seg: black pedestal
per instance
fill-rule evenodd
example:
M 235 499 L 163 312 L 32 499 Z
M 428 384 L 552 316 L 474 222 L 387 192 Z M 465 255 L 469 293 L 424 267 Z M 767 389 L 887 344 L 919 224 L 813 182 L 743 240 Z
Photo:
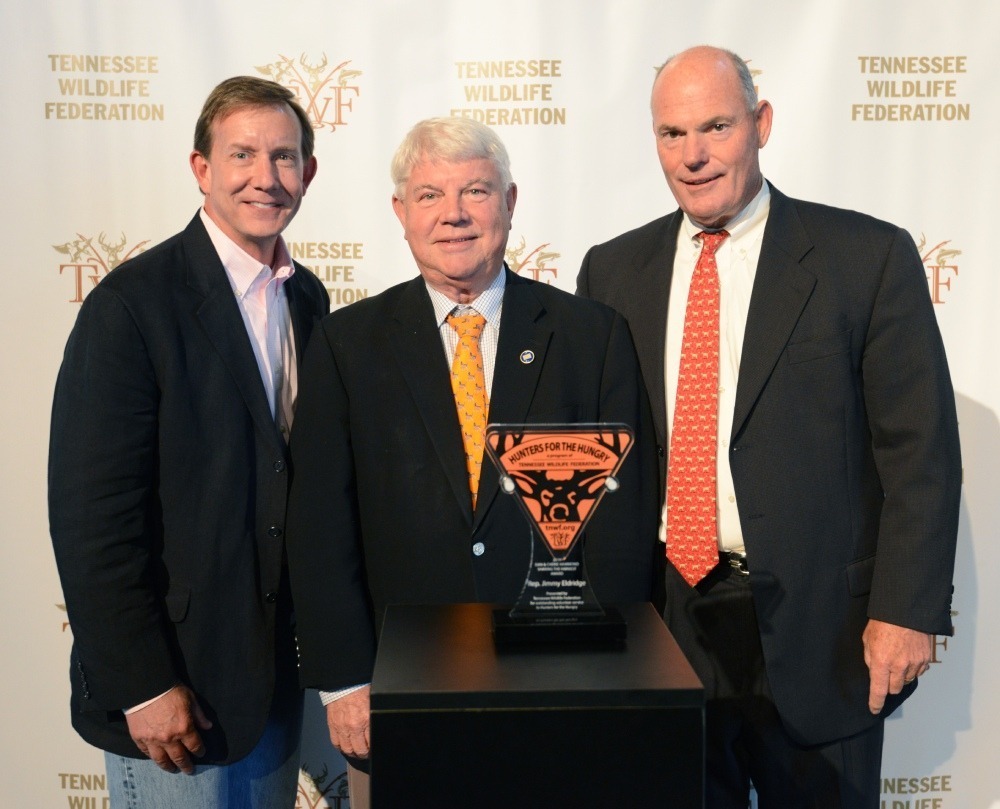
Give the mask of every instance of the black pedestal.
M 628 642 L 616 648 L 497 649 L 490 634 L 492 605 L 390 606 L 382 630 L 372 686 L 372 809 L 422 806 L 521 809 L 525 807 L 642 807 L 701 808 L 703 781 L 703 694 L 701 685 L 656 612 L 647 603 L 619 607 L 628 624 Z

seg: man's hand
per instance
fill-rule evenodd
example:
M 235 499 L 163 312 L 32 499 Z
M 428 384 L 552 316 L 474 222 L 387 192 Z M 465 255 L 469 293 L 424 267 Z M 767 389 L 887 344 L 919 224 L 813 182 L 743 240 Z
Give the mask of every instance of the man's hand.
M 928 670 L 932 654 L 932 635 L 915 630 L 876 620 L 870 619 L 863 634 L 864 658 L 870 674 L 869 708 L 872 714 L 879 714 L 884 706 L 887 694 L 898 694 L 905 685 Z
M 327 705 L 327 720 L 332 744 L 346 756 L 361 759 L 368 758 L 370 751 L 370 684 L 331 702 Z
M 178 685 L 147 706 L 126 715 L 129 732 L 139 749 L 165 771 L 175 773 L 179 770 L 189 774 L 194 772 L 194 764 L 191 757 L 201 757 L 206 752 L 199 731 L 211 728 L 212 723 L 207 719 L 190 689 L 182 685 Z

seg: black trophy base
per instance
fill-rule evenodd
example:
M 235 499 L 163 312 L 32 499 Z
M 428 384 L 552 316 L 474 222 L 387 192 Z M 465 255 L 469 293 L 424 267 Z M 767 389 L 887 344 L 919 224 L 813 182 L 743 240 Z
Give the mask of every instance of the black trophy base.
M 492 632 L 496 647 L 526 647 L 556 645 L 603 646 L 624 644 L 627 637 L 627 624 L 619 611 L 615 607 L 604 608 L 604 614 L 511 616 L 509 609 L 496 609 L 492 611 Z

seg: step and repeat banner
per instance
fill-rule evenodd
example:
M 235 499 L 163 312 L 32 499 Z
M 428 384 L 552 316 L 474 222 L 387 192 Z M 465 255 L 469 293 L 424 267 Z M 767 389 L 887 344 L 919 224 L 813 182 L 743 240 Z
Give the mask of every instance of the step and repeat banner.
M 767 178 L 786 194 L 868 212 L 908 228 L 919 246 L 952 368 L 960 416 L 965 470 L 954 602 L 956 634 L 936 639 L 934 663 L 914 697 L 888 722 L 883 771 L 883 809 L 1000 808 L 1000 780 L 991 769 L 1000 741 L 1000 696 L 993 686 L 1000 659 L 994 620 L 1000 613 L 1000 589 L 990 585 L 1000 530 L 1000 372 L 996 356 L 1000 278 L 996 260 L 1000 49 L 1000 5 L 979 0 L 872 2 L 857 0 L 715 0 L 698 4 L 659 0 L 518 0 L 490 4 L 442 0 L 335 3 L 318 0 L 177 0 L 167 3 L 108 0 L 8 0 L 0 10 L 6 46 L 0 51 L 4 204 L 0 225 L 8 279 L 2 308 L 3 384 L 0 390 L 3 538 L 0 547 L 3 655 L 0 804 L 21 807 L 106 807 L 102 757 L 76 737 L 69 724 L 68 627 L 48 536 L 45 493 L 49 409 L 62 349 L 83 299 L 113 267 L 185 227 L 201 200 L 188 163 L 194 123 L 206 95 L 219 80 L 239 73 L 272 78 L 294 90 L 314 123 L 319 171 L 287 236 L 293 255 L 323 279 L 335 308 L 372 295 L 417 273 L 390 204 L 389 162 L 394 148 L 413 122 L 434 115 L 471 116 L 496 128 L 508 147 L 520 191 L 507 260 L 520 274 L 570 290 L 586 248 L 675 208 L 655 156 L 648 104 L 654 69 L 673 53 L 700 42 L 728 46 L 747 59 L 760 91 L 774 106 L 774 127 L 761 161 Z M 343 762 L 328 744 L 317 697 L 310 693 L 298 807 L 348 807 Z

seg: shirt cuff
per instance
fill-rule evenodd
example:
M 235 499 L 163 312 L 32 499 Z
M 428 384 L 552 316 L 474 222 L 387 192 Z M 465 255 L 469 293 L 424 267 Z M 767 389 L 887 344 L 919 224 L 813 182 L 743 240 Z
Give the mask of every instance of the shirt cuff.
M 327 691 L 319 690 L 321 701 L 324 706 L 332 702 L 370 685 L 370 683 L 366 683 L 334 691 Z
M 151 699 L 123 711 L 124 715 L 130 715 L 152 704 L 176 688 L 176 685 L 161 694 Z

